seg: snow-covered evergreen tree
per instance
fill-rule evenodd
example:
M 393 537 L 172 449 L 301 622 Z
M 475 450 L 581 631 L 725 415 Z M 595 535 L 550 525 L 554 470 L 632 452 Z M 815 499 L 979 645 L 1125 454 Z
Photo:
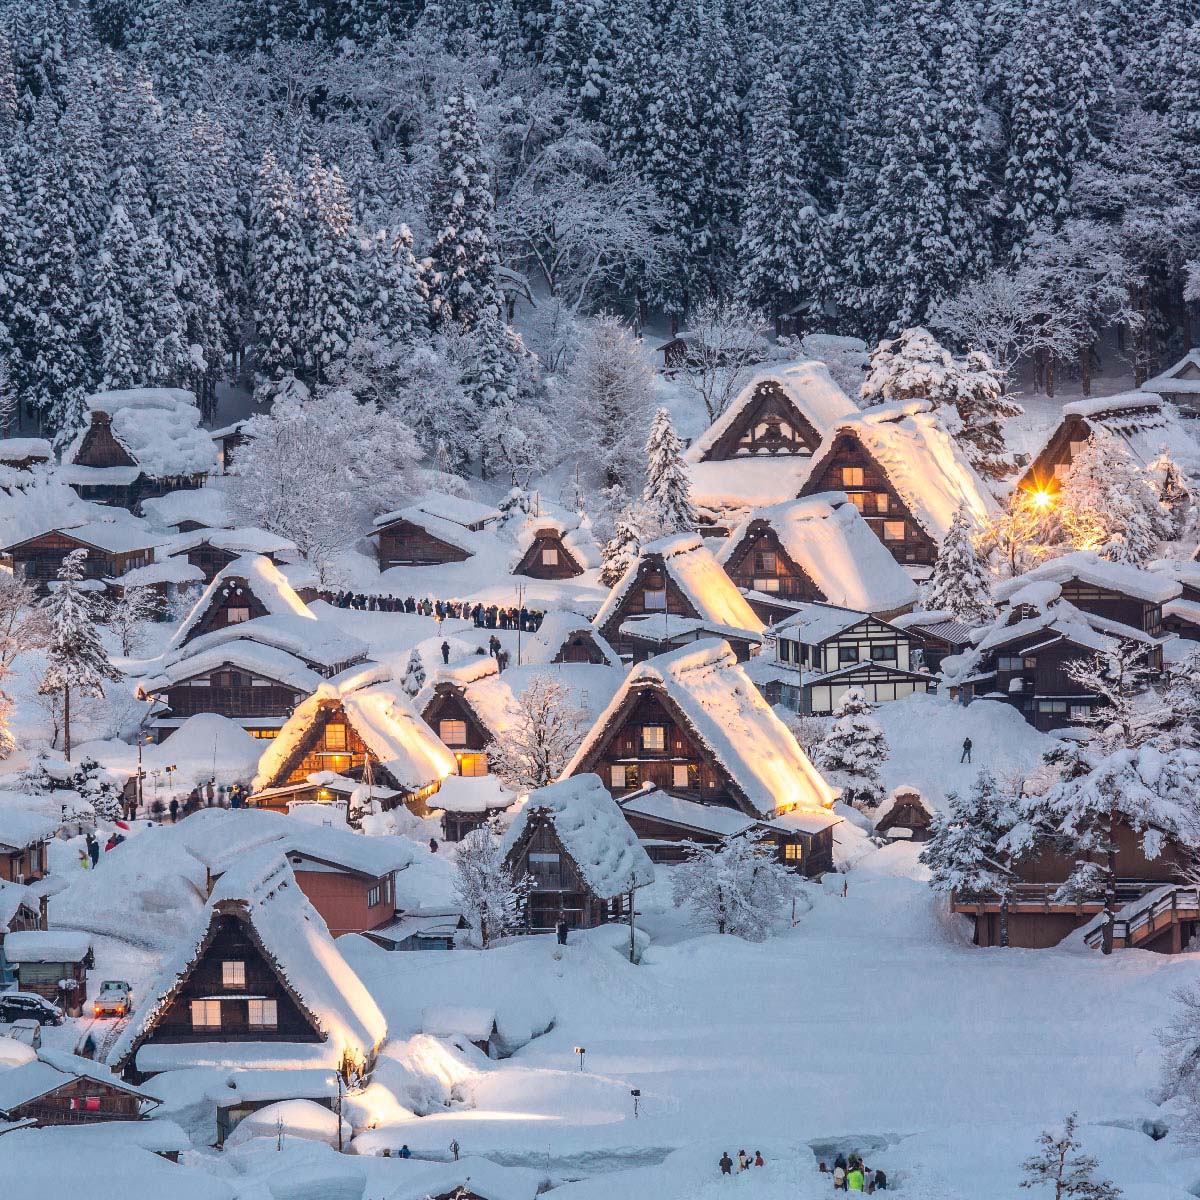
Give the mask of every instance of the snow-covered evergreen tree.
M 573 110 L 587 120 L 597 119 L 604 110 L 610 73 L 615 52 L 613 43 L 612 10 L 609 0 L 551 0 L 551 22 L 545 46 L 545 60 L 550 77 L 566 94 Z
M 783 916 L 785 906 L 793 893 L 793 877 L 775 858 L 775 847 L 769 840 L 735 836 L 713 848 L 696 845 L 688 845 L 685 860 L 672 873 L 672 895 L 675 905 L 689 910 L 695 923 L 703 928 L 757 942 L 765 940 Z
M 637 558 L 641 544 L 645 540 L 639 511 L 627 506 L 618 511 L 615 517 L 612 534 L 603 545 L 600 578 L 601 583 L 607 587 L 614 587 Z
M 432 239 L 430 284 L 433 312 L 439 323 L 456 322 L 470 328 L 499 303 L 496 283 L 497 259 L 494 231 L 494 200 L 490 175 L 479 132 L 475 101 L 460 84 L 443 106 L 434 174 L 430 186 L 426 221 Z
M 834 712 L 834 721 L 817 753 L 817 764 L 833 786 L 841 789 L 843 802 L 857 808 L 876 808 L 887 794 L 879 771 L 888 754 L 888 745 L 882 729 L 871 715 L 873 709 L 861 689 L 849 688 Z
M 389 342 L 407 342 L 427 329 L 429 321 L 429 298 L 427 282 L 413 254 L 413 236 L 407 225 L 401 224 L 394 229 L 381 229 L 365 243 L 367 293 L 365 299 L 365 316 L 380 337 Z
M 1066 664 L 1065 670 L 1071 681 L 1102 701 L 1077 720 L 1082 724 L 1097 730 L 1104 749 L 1108 751 L 1141 745 L 1153 736 L 1166 716 L 1157 705 L 1147 705 L 1144 700 L 1156 675 L 1148 664 L 1148 647 L 1144 644 L 1127 638 L 1087 657 Z
M 492 940 L 517 929 L 524 923 L 525 907 L 532 883 L 528 876 L 517 879 L 505 864 L 498 842 L 489 829 L 482 827 L 467 834 L 459 843 L 455 856 L 454 895 L 468 924 L 477 936 L 482 947 L 486 948 Z
M 105 390 L 138 387 L 144 379 L 135 329 L 136 313 L 127 310 L 126 302 L 134 300 L 142 284 L 135 269 L 136 235 L 123 204 L 119 201 L 112 207 L 95 262 L 92 285 L 93 291 L 89 316 L 99 339 L 99 365 L 101 385 Z
M 1020 1186 L 1060 1200 L 1119 1200 L 1123 1193 L 1121 1189 L 1107 1180 L 1100 1180 L 1094 1177 L 1099 1163 L 1094 1157 L 1082 1153 L 1083 1146 L 1077 1135 L 1077 1116 L 1073 1113 L 1065 1119 L 1062 1128 L 1043 1131 L 1038 1138 L 1039 1151 L 1022 1163 L 1023 1177 Z
M 100 767 L 94 759 L 86 759 L 79 765 L 71 784 L 84 801 L 91 806 L 97 818 L 111 822 L 120 819 L 123 813 L 123 805 L 121 792 L 113 781 Z
M 958 619 L 969 624 L 983 624 L 994 616 L 995 608 L 991 596 L 991 583 L 985 566 L 975 546 L 975 523 L 965 503 L 960 505 L 939 549 L 938 557 L 922 595 L 923 606 L 929 610 L 947 610 Z
M 1164 539 L 1171 540 L 1180 538 L 1189 526 L 1195 497 L 1186 477 L 1175 462 L 1168 449 L 1165 445 L 1158 457 L 1147 469 L 1155 485 L 1158 499 L 1163 515 L 1161 535 Z
M 424 665 L 418 650 L 414 647 L 410 652 L 404 675 L 401 681 L 401 685 L 405 693 L 411 697 L 415 697 L 426 683 L 426 675 Z
M 643 510 L 655 537 L 696 530 L 697 516 L 690 499 L 690 485 L 683 457 L 683 444 L 675 432 L 667 408 L 659 408 L 654 416 L 646 444 L 646 482 L 643 494 Z
M 105 606 L 103 613 L 104 622 L 118 639 L 122 654 L 128 657 L 138 650 L 146 634 L 145 623 L 159 619 L 163 607 L 162 598 L 152 587 L 144 586 L 122 588 L 121 596 Z
M 586 728 L 587 714 L 572 704 L 570 692 L 557 680 L 549 675 L 540 674 L 533 677 L 509 709 L 507 722 L 486 748 L 493 772 L 508 786 L 520 791 L 546 786 L 559 778 L 582 740 Z
M 61 693 L 63 701 L 64 754 L 69 761 L 71 756 L 71 698 L 103 696 L 103 682 L 121 679 L 121 673 L 111 664 L 105 651 L 95 621 L 93 602 L 83 586 L 86 550 L 81 549 L 69 552 L 57 574 L 55 585 L 46 603 L 49 627 L 47 647 L 47 665 L 38 690 L 43 694 Z

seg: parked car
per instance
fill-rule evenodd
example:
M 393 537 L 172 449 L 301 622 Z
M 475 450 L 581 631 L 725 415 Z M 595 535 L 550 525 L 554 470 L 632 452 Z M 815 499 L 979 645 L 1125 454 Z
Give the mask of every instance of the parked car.
M 132 996 L 130 983 L 119 980 L 107 980 L 102 983 L 93 1001 L 93 1013 L 95 1017 L 108 1016 L 125 1016 L 130 1012 L 132 1005 Z
M 19 1019 L 3 1029 L 4 1036 L 24 1044 L 35 1050 L 40 1049 L 42 1044 L 41 1027 L 40 1023 L 31 1019 Z
M 35 993 L 14 991 L 0 993 L 0 1022 L 11 1023 L 24 1019 L 31 1019 L 42 1024 L 61 1025 L 63 1021 L 63 1010 L 45 998 Z

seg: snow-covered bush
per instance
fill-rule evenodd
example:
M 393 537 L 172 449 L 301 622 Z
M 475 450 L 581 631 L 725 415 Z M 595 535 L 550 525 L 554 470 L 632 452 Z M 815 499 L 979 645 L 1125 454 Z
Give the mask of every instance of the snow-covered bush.
M 456 850 L 454 891 L 456 900 L 470 928 L 484 948 L 495 938 L 519 928 L 524 919 L 526 901 L 533 882 L 527 877 L 518 879 L 505 864 L 498 841 L 487 828 L 479 828 L 468 833 L 459 843 Z
M 775 860 L 775 845 L 769 840 L 739 835 L 714 848 L 689 844 L 685 861 L 675 869 L 671 879 L 673 903 L 689 910 L 695 924 L 720 934 L 730 934 L 751 941 L 765 941 L 779 920 L 794 891 L 795 877 Z

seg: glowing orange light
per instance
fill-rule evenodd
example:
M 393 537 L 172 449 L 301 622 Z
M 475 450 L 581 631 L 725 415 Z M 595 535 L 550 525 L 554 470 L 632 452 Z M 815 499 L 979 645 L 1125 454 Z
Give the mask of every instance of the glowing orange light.
M 1049 509 L 1053 505 L 1054 501 L 1052 494 L 1044 490 L 1036 490 L 1031 493 L 1031 498 L 1033 503 L 1036 508 L 1043 510 Z

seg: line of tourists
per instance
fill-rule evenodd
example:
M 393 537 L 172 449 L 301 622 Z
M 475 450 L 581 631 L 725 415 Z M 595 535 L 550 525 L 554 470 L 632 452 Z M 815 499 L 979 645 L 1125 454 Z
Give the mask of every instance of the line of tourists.
M 316 597 L 334 607 L 360 611 L 393 612 L 445 619 L 471 620 L 477 628 L 494 628 L 532 632 L 538 629 L 544 616 L 544 612 L 523 607 L 507 607 L 460 600 L 444 600 L 427 597 L 422 598 L 356 593 L 348 591 L 319 591 Z
M 840 1152 L 835 1159 L 832 1174 L 833 1188 L 838 1190 L 872 1194 L 877 1191 L 887 1190 L 887 1175 L 882 1169 L 867 1167 L 858 1151 L 852 1151 L 848 1157 Z M 829 1169 L 823 1160 L 819 1165 L 820 1172 L 827 1173 Z

